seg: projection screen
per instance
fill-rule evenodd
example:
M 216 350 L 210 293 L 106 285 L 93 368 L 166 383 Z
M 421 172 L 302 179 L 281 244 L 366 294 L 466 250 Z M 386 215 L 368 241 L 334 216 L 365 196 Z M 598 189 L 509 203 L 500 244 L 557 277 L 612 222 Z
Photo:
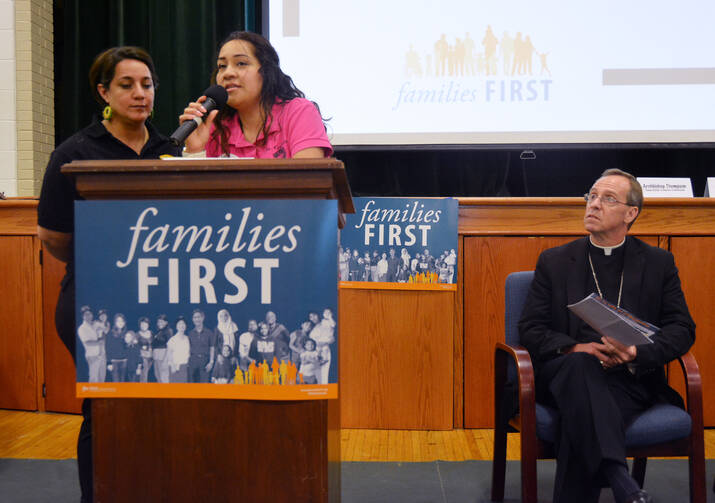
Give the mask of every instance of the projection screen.
M 558 0 L 441 0 L 268 0 L 268 29 L 263 29 L 279 53 L 282 68 L 308 96 L 319 104 L 334 145 L 597 143 L 674 143 L 715 141 L 715 54 L 715 1 L 610 0 L 573 2 Z

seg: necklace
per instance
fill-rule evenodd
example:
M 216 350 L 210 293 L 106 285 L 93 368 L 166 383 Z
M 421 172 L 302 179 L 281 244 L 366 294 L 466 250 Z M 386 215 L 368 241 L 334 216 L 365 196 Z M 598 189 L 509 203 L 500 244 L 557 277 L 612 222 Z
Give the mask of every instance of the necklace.
M 592 261 L 590 253 L 588 255 L 590 267 L 598 293 L 601 298 L 605 300 L 605 298 L 601 290 L 595 271 Z M 617 304 L 617 308 L 620 308 L 621 299 L 624 273 L 622 269 L 621 274 L 619 288 L 618 299 Z

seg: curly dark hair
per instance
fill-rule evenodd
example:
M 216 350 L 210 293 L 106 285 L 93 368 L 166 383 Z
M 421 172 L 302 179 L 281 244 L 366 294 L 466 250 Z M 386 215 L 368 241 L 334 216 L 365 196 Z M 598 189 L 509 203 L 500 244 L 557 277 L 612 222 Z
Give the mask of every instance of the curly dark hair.
M 140 47 L 130 46 L 121 46 L 108 49 L 99 54 L 95 59 L 89 71 L 89 81 L 93 98 L 101 105 L 105 107 L 106 103 L 97 90 L 97 85 L 102 84 L 106 89 L 114 77 L 117 64 L 123 60 L 128 59 L 132 59 L 140 61 L 148 67 L 152 78 L 153 85 L 155 90 L 158 88 L 159 82 L 153 61 L 149 53 Z
M 276 51 L 267 39 L 257 33 L 242 31 L 236 31 L 229 34 L 219 45 L 219 52 L 224 45 L 230 41 L 239 40 L 250 43 L 254 49 L 254 54 L 260 65 L 259 72 L 262 78 L 262 87 L 260 101 L 260 105 L 265 115 L 264 121 L 262 126 L 263 136 L 259 141 L 259 145 L 265 144 L 272 118 L 271 113 L 272 107 L 279 102 L 287 102 L 295 98 L 305 98 L 304 93 L 297 88 L 290 77 L 281 70 L 279 64 L 279 57 Z M 227 154 L 229 150 L 228 145 L 229 131 L 223 126 L 223 121 L 232 117 L 238 112 L 229 105 L 220 110 L 214 121 L 215 129 L 211 137 L 220 143 L 222 151 Z M 217 68 L 212 75 L 212 83 L 216 83 Z

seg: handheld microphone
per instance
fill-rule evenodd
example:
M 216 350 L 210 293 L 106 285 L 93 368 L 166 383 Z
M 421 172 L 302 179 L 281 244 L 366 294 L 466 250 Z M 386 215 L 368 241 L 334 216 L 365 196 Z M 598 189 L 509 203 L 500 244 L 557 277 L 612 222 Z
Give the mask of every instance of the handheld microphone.
M 225 106 L 227 102 L 228 96 L 227 92 L 224 87 L 217 85 L 213 85 L 206 89 L 203 93 L 207 98 L 202 104 L 206 110 L 206 112 L 203 117 L 196 117 L 192 120 L 184 121 L 169 138 L 175 145 L 179 146 L 183 144 L 188 136 L 201 124 L 211 111 L 215 110 L 219 110 Z

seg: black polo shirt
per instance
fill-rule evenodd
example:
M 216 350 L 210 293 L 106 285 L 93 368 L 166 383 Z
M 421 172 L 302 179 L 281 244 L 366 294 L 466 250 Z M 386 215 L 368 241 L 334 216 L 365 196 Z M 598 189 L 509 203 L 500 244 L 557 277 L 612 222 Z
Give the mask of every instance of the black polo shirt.
M 77 193 L 73 181 L 59 170 L 64 164 L 78 160 L 113 159 L 125 160 L 154 159 L 165 154 L 181 156 L 181 148 L 174 145 L 149 122 L 145 123 L 149 133 L 149 139 L 139 155 L 132 149 L 109 133 L 101 122 L 95 121 L 88 127 L 76 133 L 58 146 L 52 154 L 45 172 L 38 208 L 38 224 L 45 228 L 59 232 L 74 233 L 74 200 L 81 199 Z

